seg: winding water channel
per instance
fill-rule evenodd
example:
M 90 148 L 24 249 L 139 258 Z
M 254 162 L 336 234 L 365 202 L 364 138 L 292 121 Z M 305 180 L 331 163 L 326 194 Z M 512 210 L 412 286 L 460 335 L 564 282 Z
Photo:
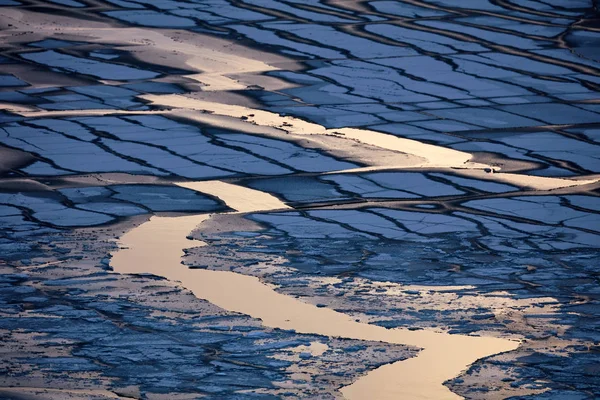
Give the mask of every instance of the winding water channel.
M 235 398 L 468 399 L 480 400 L 509 398 L 596 399 L 600 390 L 598 347 L 600 335 L 600 41 L 598 0 L 179 0 L 0 0 L 0 275 L 0 398 L 42 398 L 46 400 Z
M 414 358 L 383 366 L 369 373 L 341 391 L 346 399 L 421 399 L 442 400 L 463 398 L 456 395 L 443 386 L 443 382 L 457 375 L 478 359 L 495 354 L 516 349 L 519 342 L 496 338 L 446 334 L 427 330 L 390 329 L 353 321 L 349 316 L 330 309 L 317 307 L 279 293 L 275 289 L 260 282 L 258 278 L 225 271 L 214 271 L 202 269 L 189 269 L 180 263 L 185 249 L 206 244 L 201 242 L 191 242 L 185 236 L 211 217 L 208 213 L 188 216 L 168 217 L 154 216 L 147 222 L 128 232 L 120 238 L 121 249 L 114 253 L 111 263 L 116 272 L 132 274 L 149 273 L 179 282 L 197 296 L 227 310 L 243 313 L 262 320 L 265 326 L 333 337 L 385 342 L 415 346 L 424 349 Z M 280 210 L 290 208 L 271 195 L 258 191 L 218 181 L 179 184 L 182 186 L 215 196 L 239 213 Z

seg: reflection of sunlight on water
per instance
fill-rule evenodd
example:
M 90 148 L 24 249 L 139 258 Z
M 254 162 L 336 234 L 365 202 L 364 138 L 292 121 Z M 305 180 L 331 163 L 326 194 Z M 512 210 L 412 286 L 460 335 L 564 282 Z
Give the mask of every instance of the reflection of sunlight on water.
M 240 312 L 262 320 L 264 325 L 284 329 L 293 329 L 300 333 L 308 333 L 336 337 L 410 345 L 425 349 L 417 357 L 378 368 L 342 390 L 346 397 L 352 399 L 386 399 L 409 398 L 448 399 L 460 398 L 449 391 L 442 383 L 458 374 L 477 359 L 494 354 L 515 349 L 519 342 L 495 338 L 452 335 L 425 330 L 391 329 L 357 322 L 346 315 L 327 308 L 320 308 L 281 294 L 260 282 L 257 278 L 226 271 L 192 270 L 181 265 L 182 251 L 190 246 L 191 242 L 185 238 L 195 227 L 211 217 L 207 214 L 179 217 L 156 217 L 125 234 L 121 239 L 122 248 L 114 254 L 111 263 L 118 273 L 149 273 L 165 277 L 172 281 L 179 281 L 199 297 L 228 310 Z M 241 208 L 246 212 L 279 209 L 286 207 L 279 200 L 265 193 L 221 182 L 202 182 L 181 185 L 221 198 L 230 208 Z M 324 350 L 321 345 L 317 350 Z
M 351 128 L 327 129 L 320 125 L 288 116 L 282 116 L 266 111 L 209 101 L 195 99 L 179 95 L 144 95 L 139 97 L 159 106 L 173 107 L 173 110 L 147 111 L 100 110 L 94 109 L 84 110 L 36 111 L 31 107 L 19 106 L 13 110 L 13 105 L 0 104 L 0 110 L 6 109 L 29 118 L 105 115 L 131 115 L 154 114 L 181 117 L 194 121 L 251 134 L 258 134 L 282 140 L 308 141 L 311 147 L 326 151 L 333 155 L 364 163 L 365 167 L 329 172 L 331 174 L 368 172 L 414 168 L 451 168 L 453 173 L 474 179 L 499 182 L 522 188 L 544 191 L 581 186 L 600 182 L 600 174 L 591 174 L 583 177 L 560 178 L 511 173 L 489 173 L 485 171 L 498 171 L 498 167 L 470 161 L 472 154 L 375 131 Z
M 239 212 L 251 212 L 259 210 L 283 210 L 291 208 L 275 197 L 269 194 L 235 185 L 217 181 L 207 181 L 205 182 L 182 182 L 177 185 L 200 192 L 212 195 L 219 198 L 229 207 Z
M 481 180 L 501 182 L 519 187 L 540 190 L 551 190 L 592 184 L 600 181 L 599 175 L 589 175 L 585 178 L 558 178 L 510 173 L 486 173 L 485 170 L 497 170 L 497 168 L 486 164 L 471 162 L 472 154 L 379 132 L 352 128 L 327 129 L 320 125 L 295 118 L 255 109 L 209 101 L 201 100 L 179 95 L 145 95 L 140 97 L 158 106 L 174 107 L 174 110 L 154 111 L 85 110 L 49 111 L 33 111 L 29 108 L 22 108 L 18 113 L 27 117 L 39 117 L 80 116 L 118 114 L 158 114 L 178 116 L 209 124 L 215 123 L 224 128 L 238 130 L 246 133 L 259 134 L 284 140 L 308 140 L 312 147 L 367 164 L 367 166 L 343 171 L 332 171 L 332 173 L 349 173 L 368 172 L 409 168 L 452 168 L 453 173 Z
M 21 9 L 17 10 L 7 8 L 2 11 L 12 22 L 11 32 L 25 32 L 36 37 L 50 38 L 59 33 L 75 34 L 86 37 L 87 42 L 101 44 L 110 44 L 124 51 L 133 51 L 137 59 L 151 64 L 164 65 L 191 70 L 197 72 L 184 76 L 205 85 L 194 95 L 212 100 L 175 95 L 143 95 L 138 97 L 159 106 L 172 107 L 176 110 L 153 111 L 95 110 L 36 111 L 30 106 L 0 104 L 0 109 L 10 108 L 17 113 L 29 117 L 83 116 L 88 115 L 161 113 L 167 115 L 181 115 L 182 111 L 196 111 L 192 120 L 209 122 L 220 116 L 234 117 L 235 121 L 229 127 L 248 131 L 248 126 L 260 127 L 263 135 L 272 135 L 284 140 L 295 139 L 309 140 L 314 147 L 334 153 L 339 152 L 364 162 L 366 171 L 380 170 L 388 168 L 454 168 L 456 173 L 479 179 L 496 181 L 539 190 L 549 190 L 592 183 L 600 180 L 599 176 L 588 176 L 586 180 L 543 177 L 519 174 L 502 173 L 488 174 L 483 169 L 494 170 L 493 165 L 471 162 L 472 154 L 375 131 L 350 128 L 328 129 L 314 123 L 261 110 L 225 103 L 233 99 L 238 102 L 249 102 L 230 91 L 244 89 L 257 82 L 268 91 L 295 86 L 284 80 L 264 75 L 264 72 L 280 70 L 279 64 L 290 68 L 296 62 L 286 57 L 247 48 L 227 40 L 197 33 L 179 31 L 175 34 L 141 27 L 131 27 L 116 29 L 112 25 L 97 21 L 82 24 L 80 19 L 59 15 L 53 16 L 53 20 L 41 20 L 39 15 Z M 33 37 L 19 37 L 18 41 L 31 41 Z M 368 151 L 369 145 L 378 148 L 378 152 Z M 532 58 L 544 57 L 528 53 Z M 202 114 L 197 111 L 207 111 L 212 114 Z M 242 116 L 248 120 L 239 121 Z M 574 68 L 583 66 L 569 65 Z
M 431 166 L 464 168 L 472 156 L 468 153 L 447 148 L 428 144 L 417 141 L 375 131 L 350 128 L 327 129 L 320 125 L 289 116 L 283 116 L 268 111 L 253 109 L 241 106 L 217 103 L 178 95 L 146 95 L 142 97 L 158 105 L 195 110 L 202 110 L 221 115 L 237 118 L 247 118 L 239 124 L 251 123 L 261 126 L 279 128 L 292 135 L 297 135 L 307 140 L 312 140 L 314 136 L 323 135 L 335 137 L 341 142 L 359 143 L 393 151 L 398 153 L 397 165 L 402 165 L 406 163 L 405 158 L 409 155 L 413 157 L 411 161 L 413 167 Z M 360 157 L 362 149 L 354 145 L 353 151 L 354 155 Z M 470 167 L 485 168 L 490 166 L 481 164 Z
M 386 326 L 386 321 L 396 327 L 398 316 L 387 316 L 387 310 L 401 308 L 406 311 L 401 314 L 401 324 L 405 326 L 414 323 L 413 328 L 433 329 L 437 332 L 448 332 L 466 325 L 463 318 L 467 318 L 470 325 L 475 327 L 480 321 L 482 326 L 471 332 L 487 335 L 499 332 L 489 325 L 497 321 L 504 325 L 503 336 L 520 340 L 523 332 L 536 333 L 540 332 L 540 327 L 535 321 L 535 317 L 544 316 L 544 329 L 562 334 L 569 328 L 558 317 L 560 302 L 554 297 L 521 297 L 506 291 L 493 291 L 488 293 L 470 285 L 454 286 L 440 286 L 406 285 L 392 282 L 376 281 L 355 277 L 350 281 L 343 281 L 336 277 L 316 277 L 310 276 L 300 278 L 307 283 L 309 289 L 306 294 L 313 304 L 320 303 L 334 309 L 349 313 L 358 321 Z M 348 300 L 339 293 L 359 293 L 364 302 L 358 299 Z M 444 322 L 433 316 L 425 317 L 451 311 Z M 292 287 L 297 286 L 288 281 L 287 285 Z M 325 288 L 327 295 L 322 295 Z M 472 318 L 480 315 L 480 319 Z
M 319 356 L 326 352 L 329 348 L 328 344 L 317 342 L 311 342 L 310 346 L 303 345 L 293 348 L 292 351 L 296 353 L 309 353 L 313 356 Z
M 79 36 L 93 44 L 106 44 L 132 54 L 139 61 L 190 71 L 181 76 L 196 92 L 193 98 L 176 95 L 147 95 L 138 97 L 160 107 L 174 107 L 157 111 L 95 110 L 38 111 L 34 106 L 0 103 L 0 110 L 8 110 L 29 118 L 106 115 L 147 115 L 158 114 L 284 140 L 302 141 L 307 146 L 361 162 L 365 167 L 333 172 L 349 174 L 368 171 L 415 168 L 437 168 L 452 169 L 454 174 L 481 180 L 503 182 L 523 188 L 550 190 L 598 182 L 598 175 L 568 178 L 557 178 L 500 172 L 486 161 L 476 162 L 470 153 L 370 130 L 349 128 L 327 129 L 323 126 L 296 118 L 256 109 L 250 100 L 230 91 L 241 91 L 253 86 L 272 91 L 296 85 L 264 73 L 285 69 L 295 62 L 290 59 L 242 47 L 231 41 L 191 32 L 115 26 L 93 19 L 86 21 L 56 13 L 49 16 L 23 9 L 5 8 L 2 12 L 13 22 L 2 35 L 11 45 L 32 42 L 35 38 L 62 35 Z M 515 348 L 517 343 L 500 339 L 471 337 L 424 331 L 415 332 L 401 329 L 387 329 L 359 322 L 329 308 L 318 308 L 278 293 L 254 277 L 228 272 L 186 269 L 180 265 L 183 250 L 192 243 L 184 239 L 195 227 L 212 217 L 207 214 L 174 218 L 154 218 L 123 236 L 122 241 L 127 247 L 114 254 L 113 264 L 118 272 L 148 272 L 180 281 L 198 295 L 226 309 L 242 312 L 263 320 L 265 325 L 307 333 L 407 344 L 424 348 L 417 358 L 380 367 L 341 391 L 349 398 L 433 398 L 458 398 L 441 385 L 444 380 L 456 375 L 478 358 Z M 528 325 L 527 316 L 530 309 L 548 315 L 555 313 L 557 301 L 551 297 L 533 299 L 519 298 L 506 292 L 480 295 L 473 286 L 433 287 L 369 282 L 354 278 L 352 285 L 381 302 L 400 303 L 409 297 L 412 310 L 457 310 L 479 307 L 488 308 L 498 320 L 508 318 L 514 324 Z M 181 186 L 218 197 L 238 212 L 291 209 L 278 199 L 265 193 L 221 182 L 191 182 Z M 422 24 L 420 30 L 441 33 L 448 40 L 486 44 L 484 51 L 516 55 L 547 63 L 571 68 L 570 74 L 577 72 L 597 75 L 596 69 L 549 56 L 502 45 L 486 39 Z M 292 351 L 319 356 L 329 348 L 326 344 L 314 342 L 309 346 L 300 346 Z M 269 272 L 278 268 L 276 261 L 238 269 L 238 271 Z M 374 12 L 365 4 L 346 2 L 345 6 L 366 14 Z M 52 67 L 50 61 L 39 58 L 41 53 L 31 51 L 22 56 Z M 338 278 L 325 278 L 318 283 L 322 286 L 340 283 Z M 97 80 L 102 85 L 120 85 L 119 76 L 113 80 Z M 80 68 L 83 58 L 64 55 Z M 356 30 L 353 36 L 370 38 L 366 31 Z M 504 160 L 517 172 L 516 160 Z M 546 324 L 559 331 L 567 328 L 555 327 L 550 321 Z M 587 99 L 587 103 L 597 103 L 598 99 Z M 518 309 L 520 315 L 509 315 Z M 110 65 L 92 60 L 98 65 Z M 546 12 L 536 11 L 540 17 Z

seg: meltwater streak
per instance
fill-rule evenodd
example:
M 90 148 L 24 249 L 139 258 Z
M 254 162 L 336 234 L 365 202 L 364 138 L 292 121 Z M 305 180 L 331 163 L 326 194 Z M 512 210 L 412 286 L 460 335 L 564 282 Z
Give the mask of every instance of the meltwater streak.
M 216 271 L 188 268 L 180 264 L 184 249 L 207 244 L 200 242 L 192 243 L 185 237 L 200 224 L 210 218 L 210 214 L 170 217 L 153 217 L 147 222 L 121 236 L 121 249 L 114 253 L 111 263 L 117 273 L 148 273 L 164 277 L 172 281 L 178 281 L 197 296 L 227 310 L 243 313 L 262 320 L 265 326 L 284 329 L 293 329 L 300 333 L 315 334 L 335 337 L 409 345 L 425 348 L 415 358 L 382 366 L 372 371 L 352 384 L 340 390 L 347 399 L 445 399 L 458 399 L 462 398 L 443 386 L 443 382 L 457 375 L 478 359 L 517 348 L 520 343 L 504 339 L 445 334 L 426 330 L 389 329 L 373 325 L 356 322 L 347 315 L 325 308 L 319 308 L 277 292 L 254 277 L 227 271 Z M 218 181 L 183 183 L 178 185 L 218 197 L 231 208 L 243 212 L 273 211 L 290 208 L 274 197 L 262 192 Z

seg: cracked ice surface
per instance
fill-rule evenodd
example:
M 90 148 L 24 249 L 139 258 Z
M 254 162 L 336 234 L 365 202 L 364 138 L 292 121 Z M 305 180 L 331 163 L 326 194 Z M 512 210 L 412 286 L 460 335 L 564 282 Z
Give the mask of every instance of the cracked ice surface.
M 0 396 L 10 397 L 24 376 L 30 383 L 26 395 L 80 398 L 190 398 L 335 398 L 338 390 L 379 366 L 418 355 L 418 349 L 386 343 L 346 340 L 263 327 L 258 319 L 221 309 L 156 276 L 114 274 L 108 254 L 115 249 L 113 240 L 151 217 L 210 213 L 215 216 L 191 235 L 208 245 L 186 251 L 185 264 L 191 268 L 231 271 L 260 278 L 284 294 L 350 315 L 355 320 L 389 328 L 436 329 L 452 333 L 491 335 L 525 340 L 518 350 L 481 360 L 446 385 L 467 398 L 593 399 L 600 391 L 596 358 L 600 341 L 598 273 L 600 240 L 598 182 L 580 186 L 579 180 L 595 181 L 600 170 L 599 39 L 594 23 L 598 9 L 590 0 L 552 0 L 276 1 L 188 0 L 26 1 L 0 0 L 3 49 L 0 53 L 0 331 Z M 345 138 L 342 129 L 351 127 L 468 153 L 480 167 L 424 168 L 403 161 L 413 153 L 368 146 L 366 141 Z M 293 210 L 233 215 L 222 199 L 174 185 L 172 182 L 221 180 L 276 196 Z M 211 110 L 159 101 L 172 94 L 214 105 Z M 303 119 L 329 131 L 292 135 L 296 123 L 287 116 Z M 245 106 L 246 116 L 232 118 L 218 111 L 228 105 Z M 253 110 L 281 117 L 262 123 Z M 325 352 L 311 354 L 307 349 L 324 347 Z

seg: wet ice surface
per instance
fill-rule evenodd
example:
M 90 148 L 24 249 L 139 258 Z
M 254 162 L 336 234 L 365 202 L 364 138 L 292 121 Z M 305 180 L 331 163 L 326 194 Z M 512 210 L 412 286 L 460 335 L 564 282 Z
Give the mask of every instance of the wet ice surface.
M 25 377 L 30 388 L 55 388 L 57 396 L 71 394 L 76 398 L 92 398 L 84 390 L 103 390 L 96 398 L 112 398 L 116 395 L 125 397 L 178 398 L 186 393 L 202 394 L 208 398 L 277 398 L 281 396 L 333 398 L 335 387 L 348 383 L 352 376 L 378 365 L 410 357 L 416 351 L 401 346 L 391 347 L 383 343 L 337 340 L 315 335 L 299 335 L 294 332 L 265 328 L 256 319 L 226 311 L 194 297 L 190 292 L 170 285 L 160 278 L 149 276 L 123 276 L 106 271 L 108 261 L 97 256 L 115 245 L 100 239 L 104 230 L 70 233 L 29 227 L 29 234 L 35 237 L 35 248 L 12 249 L 12 254 L 6 253 L 8 263 L 20 258 L 19 267 L 3 265 L 0 286 L 2 313 L 0 325 L 2 364 L 1 393 L 3 397 L 15 394 L 8 388 L 22 386 Z M 317 357 L 298 352 L 297 347 L 326 342 L 328 349 Z M 57 260 L 49 265 L 37 266 L 23 257 Z M 18 235 L 7 230 L 2 241 L 17 240 Z M 51 398 L 52 393 L 45 392 L 42 398 Z M 22 394 L 29 390 L 16 388 Z
M 260 124 L 227 125 L 224 120 L 203 121 L 147 100 L 146 95 L 190 94 L 219 104 L 241 102 L 252 108 L 303 118 L 328 128 L 362 128 L 471 153 L 474 160 L 522 176 L 578 178 L 600 173 L 600 127 L 597 11 L 588 0 L 490 2 L 438 0 L 398 1 L 174 1 L 110 0 L 93 7 L 81 1 L 28 2 L 30 9 L 15 1 L 0 1 L 3 48 L 0 57 L 0 203 L 2 387 L 12 387 L 25 377 L 32 387 L 73 389 L 72 396 L 90 397 L 74 389 L 106 390 L 98 398 L 114 395 L 176 398 L 193 392 L 216 398 L 329 397 L 376 366 L 416 355 L 415 349 L 386 344 L 333 339 L 264 328 L 257 319 L 227 312 L 151 276 L 127 277 L 110 272 L 109 241 L 155 213 L 218 213 L 230 210 L 216 198 L 172 185 L 171 181 L 224 179 L 277 196 L 297 210 L 248 214 L 242 228 L 238 217 L 222 217 L 223 229 L 207 228 L 193 234 L 210 245 L 189 251 L 184 263 L 191 267 L 233 271 L 260 277 L 283 293 L 385 327 L 435 328 L 455 333 L 489 334 L 526 339 L 519 350 L 477 362 L 468 372 L 448 382 L 453 391 L 469 398 L 592 399 L 600 393 L 597 357 L 600 342 L 598 272 L 600 205 L 597 184 L 536 192 L 529 183 L 504 182 L 491 172 L 484 181 L 457 169 L 351 171 L 369 165 L 368 160 L 291 137 L 270 133 Z M 192 63 L 185 44 L 213 46 L 205 38 L 219 38 L 278 58 L 271 69 L 232 61 L 223 74 L 236 83 L 230 87 L 215 78 L 221 69 Z M 328 343 L 325 354 L 308 357 L 291 349 L 314 342 Z M 140 39 L 126 39 L 133 29 L 144 29 Z M 175 38 L 167 46 L 154 33 Z M 87 24 L 105 24 L 87 31 Z

